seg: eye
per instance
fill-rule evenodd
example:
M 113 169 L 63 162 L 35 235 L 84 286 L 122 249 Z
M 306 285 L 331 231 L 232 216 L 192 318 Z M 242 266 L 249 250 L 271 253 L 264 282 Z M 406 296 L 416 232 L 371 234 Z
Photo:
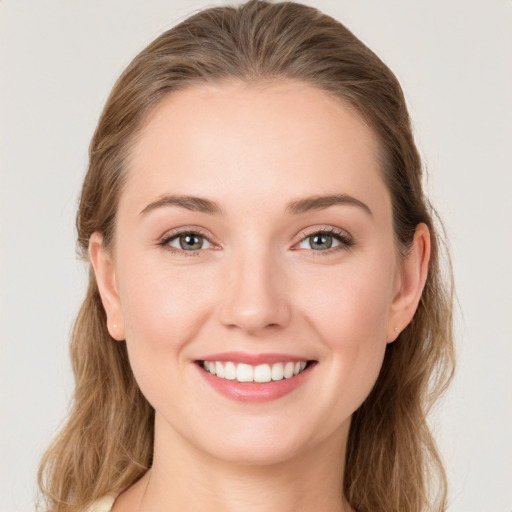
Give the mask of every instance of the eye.
M 162 240 L 161 245 L 165 247 L 172 248 L 172 250 L 191 252 L 197 251 L 203 249 L 208 249 L 213 247 L 212 243 L 201 233 L 193 231 L 186 231 L 177 233 Z
M 322 230 L 313 232 L 301 240 L 296 248 L 325 252 L 332 252 L 341 249 L 347 248 L 352 246 L 353 242 L 349 235 L 331 228 L 330 230 Z

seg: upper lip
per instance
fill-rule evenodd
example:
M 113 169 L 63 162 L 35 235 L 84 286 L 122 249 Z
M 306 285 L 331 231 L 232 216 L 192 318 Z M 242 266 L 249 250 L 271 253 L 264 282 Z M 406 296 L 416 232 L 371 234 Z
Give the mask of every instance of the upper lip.
M 306 357 L 288 354 L 278 353 L 260 353 L 256 354 L 236 351 L 231 351 L 229 352 L 225 352 L 206 355 L 197 359 L 197 361 L 213 361 L 243 363 L 253 365 L 266 364 L 270 364 L 282 362 L 299 362 L 304 361 L 306 362 L 310 360 Z

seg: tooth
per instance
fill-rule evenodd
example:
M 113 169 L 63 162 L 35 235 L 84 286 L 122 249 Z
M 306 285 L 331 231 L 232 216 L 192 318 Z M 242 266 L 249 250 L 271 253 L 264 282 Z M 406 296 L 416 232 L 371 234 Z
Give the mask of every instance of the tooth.
M 215 372 L 218 377 L 223 378 L 225 377 L 225 371 L 223 366 L 221 362 L 216 362 L 215 365 Z
M 269 365 L 267 364 L 263 364 L 256 366 L 254 369 L 254 374 L 253 378 L 255 382 L 270 382 L 271 380 L 271 370 Z
M 290 378 L 293 376 L 294 368 L 294 363 L 292 362 L 288 362 L 284 367 L 284 377 L 286 378 Z
M 250 365 L 242 363 L 240 363 L 237 368 L 236 375 L 237 380 L 240 382 L 253 382 L 253 367 Z
M 271 365 L 267 364 L 263 364 L 256 366 L 240 363 L 237 365 L 233 362 L 203 361 L 202 365 L 204 369 L 213 375 L 230 380 L 237 380 L 240 382 L 258 382 L 262 383 L 280 380 L 284 378 L 290 378 L 304 370 L 308 363 L 304 361 L 297 362 L 277 363 Z
M 233 362 L 226 362 L 224 366 L 224 378 L 230 380 L 235 380 L 237 377 L 237 370 Z
M 284 375 L 284 368 L 283 363 L 274 363 L 272 367 L 272 380 L 276 381 L 278 380 L 282 380 Z

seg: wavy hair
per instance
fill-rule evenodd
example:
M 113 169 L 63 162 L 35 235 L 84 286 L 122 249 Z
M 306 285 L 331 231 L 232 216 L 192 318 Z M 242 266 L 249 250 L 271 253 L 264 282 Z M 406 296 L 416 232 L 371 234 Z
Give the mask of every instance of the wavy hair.
M 435 212 L 423 193 L 421 164 L 402 90 L 395 76 L 379 58 L 339 22 L 311 7 L 291 2 L 273 3 L 251 0 L 237 7 L 215 7 L 200 11 L 160 36 L 136 56 L 116 83 L 108 99 L 91 142 L 89 167 L 83 186 L 77 218 L 78 246 L 86 261 L 90 235 L 100 231 L 107 246 L 112 241 L 119 198 L 123 188 L 130 151 L 145 120 L 165 96 L 195 84 L 232 80 L 254 83 L 271 79 L 297 80 L 330 93 L 358 114 L 373 130 L 380 142 L 382 174 L 392 197 L 395 242 L 400 254 L 406 255 L 418 223 L 424 223 L 430 228 L 432 248 L 427 281 L 414 319 L 386 349 L 383 365 L 373 390 L 353 416 L 348 441 L 344 481 L 339 484 L 350 504 L 359 512 L 396 512 L 445 511 L 447 498 L 446 475 L 427 421 L 427 413 L 453 376 L 452 306 L 453 294 L 451 267 L 440 263 L 443 244 Z M 123 492 L 151 467 L 154 430 L 154 411 L 141 393 L 130 368 L 125 344 L 114 341 L 106 329 L 106 317 L 92 270 L 88 290 L 72 332 L 70 349 L 76 388 L 67 422 L 42 459 L 39 471 L 39 484 L 48 512 L 78 512 L 103 494 Z

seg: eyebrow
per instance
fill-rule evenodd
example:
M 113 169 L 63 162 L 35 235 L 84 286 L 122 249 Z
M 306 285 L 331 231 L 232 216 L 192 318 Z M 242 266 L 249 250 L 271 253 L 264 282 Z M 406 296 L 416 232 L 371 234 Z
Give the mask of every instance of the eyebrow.
M 370 208 L 363 202 L 353 197 L 346 194 L 332 194 L 328 195 L 317 195 L 301 199 L 288 204 L 286 211 L 295 214 L 300 214 L 305 212 L 322 210 L 337 205 L 344 205 L 357 206 L 373 217 L 373 214 Z
M 140 213 L 140 215 L 144 215 L 155 209 L 166 206 L 176 206 L 193 211 L 217 215 L 222 215 L 224 212 L 221 206 L 217 203 L 208 199 L 193 196 L 181 195 L 166 195 L 147 205 Z
M 296 215 L 312 211 L 322 210 L 337 205 L 347 205 L 359 207 L 371 216 L 373 216 L 371 209 L 363 202 L 353 197 L 346 194 L 332 194 L 328 195 L 317 195 L 308 197 L 288 203 L 285 212 Z M 168 206 L 177 206 L 188 210 L 215 215 L 222 215 L 225 213 L 223 209 L 217 202 L 207 199 L 194 196 L 182 195 L 166 195 L 147 205 L 139 214 L 144 215 L 158 208 Z

